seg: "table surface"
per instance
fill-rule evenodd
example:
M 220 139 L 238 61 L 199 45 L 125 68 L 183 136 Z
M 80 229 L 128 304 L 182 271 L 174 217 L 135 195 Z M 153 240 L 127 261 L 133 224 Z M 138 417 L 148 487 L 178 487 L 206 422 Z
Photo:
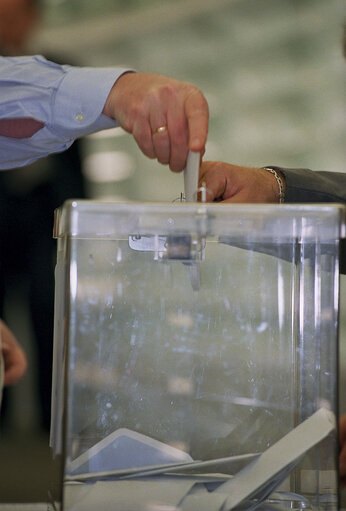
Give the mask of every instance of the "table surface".
M 0 511 L 55 511 L 52 505 L 47 503 L 39 503 L 17 504 L 1 504 L 0 502 Z M 342 508 L 344 509 L 340 509 L 340 511 L 346 511 L 346 509 Z
M 7 504 L 1 504 L 0 502 L 0 511 L 55 511 L 52 505 L 47 503 L 29 503 Z
M 52 505 L 47 503 L 39 503 L 17 504 L 1 504 L 0 502 L 0 511 L 55 511 Z M 346 511 L 346 509 L 345 508 L 338 510 L 341 511 Z

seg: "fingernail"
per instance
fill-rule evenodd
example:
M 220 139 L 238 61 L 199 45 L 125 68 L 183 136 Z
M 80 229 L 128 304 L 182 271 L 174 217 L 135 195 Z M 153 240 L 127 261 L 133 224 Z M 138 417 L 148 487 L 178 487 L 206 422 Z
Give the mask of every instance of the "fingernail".
M 201 139 L 199 138 L 195 138 L 191 140 L 190 147 L 191 150 L 200 150 L 201 148 Z

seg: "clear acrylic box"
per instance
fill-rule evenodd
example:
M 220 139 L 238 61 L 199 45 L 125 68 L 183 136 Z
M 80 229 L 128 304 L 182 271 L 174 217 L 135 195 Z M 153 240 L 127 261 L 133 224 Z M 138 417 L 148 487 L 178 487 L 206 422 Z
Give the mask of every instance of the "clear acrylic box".
M 338 509 L 337 452 L 337 357 L 338 343 L 339 241 L 343 228 L 344 209 L 337 205 L 304 205 L 120 204 L 91 201 L 68 201 L 56 212 L 55 233 L 58 241 L 51 443 L 55 453 L 63 457 L 61 508 L 66 511 L 227 511 L 231 509 Z

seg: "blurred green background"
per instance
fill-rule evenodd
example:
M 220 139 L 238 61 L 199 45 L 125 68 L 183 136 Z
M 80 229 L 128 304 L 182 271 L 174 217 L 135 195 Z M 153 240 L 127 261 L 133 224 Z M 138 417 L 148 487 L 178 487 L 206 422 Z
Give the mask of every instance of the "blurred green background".
M 86 0 L 46 0 L 42 28 L 35 42 L 37 49 L 59 54 L 63 59 L 84 65 L 103 66 L 116 65 L 163 74 L 194 83 L 205 93 L 210 105 L 210 130 L 205 158 L 223 160 L 240 164 L 258 166 L 270 164 L 340 171 L 344 171 L 344 136 L 345 120 L 343 100 L 343 79 L 345 68 L 342 53 L 343 2 L 339 0 L 199 0 L 101 0 L 97 2 Z M 113 137 L 86 139 L 85 156 L 97 151 L 98 157 L 85 161 L 94 196 L 110 196 L 140 200 L 173 200 L 182 190 L 181 176 L 172 175 L 159 165 L 143 156 L 129 136 L 113 132 Z M 113 182 L 107 175 L 107 165 L 113 166 Z M 113 156 L 102 156 L 102 152 L 113 151 Z

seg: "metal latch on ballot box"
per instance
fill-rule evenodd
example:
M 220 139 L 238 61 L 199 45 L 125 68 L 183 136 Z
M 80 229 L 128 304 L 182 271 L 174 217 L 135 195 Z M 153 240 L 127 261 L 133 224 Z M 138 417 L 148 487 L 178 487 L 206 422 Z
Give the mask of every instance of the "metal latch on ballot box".
M 146 236 L 138 235 L 133 235 L 129 237 L 129 245 L 131 249 L 146 252 L 154 252 L 154 260 L 177 260 L 183 262 L 195 262 L 203 260 L 204 256 L 205 239 L 197 235 L 170 235 L 166 236 L 150 235 Z
M 155 261 L 177 261 L 181 262 L 188 267 L 191 284 L 193 290 L 198 291 L 201 285 L 200 270 L 200 263 L 204 258 L 205 238 L 195 235 L 190 235 L 146 236 L 134 235 L 129 237 L 129 245 L 131 249 L 144 252 L 153 252 Z
M 170 234 L 166 236 L 162 235 L 133 235 L 129 237 L 129 245 L 131 249 L 139 251 L 154 253 L 154 260 L 160 261 L 179 261 L 188 266 L 193 290 L 199 290 L 200 286 L 200 269 L 199 262 L 204 259 L 205 238 L 200 235 L 180 234 Z M 183 200 L 187 202 L 193 202 L 197 200 L 199 167 L 200 159 L 199 153 L 194 153 L 190 151 L 188 155 L 186 167 L 184 171 L 184 180 L 185 196 Z

